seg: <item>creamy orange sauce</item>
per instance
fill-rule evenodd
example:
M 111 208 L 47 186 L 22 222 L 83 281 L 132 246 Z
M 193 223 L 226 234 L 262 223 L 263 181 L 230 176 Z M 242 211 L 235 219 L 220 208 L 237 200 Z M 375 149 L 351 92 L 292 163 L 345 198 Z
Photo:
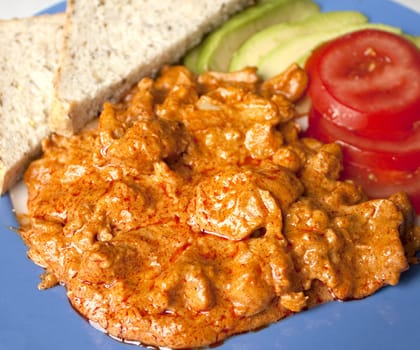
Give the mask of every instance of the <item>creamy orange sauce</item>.
M 303 96 L 307 82 L 305 72 L 295 66 L 269 81 L 261 82 L 253 69 L 224 74 L 210 72 L 196 77 L 181 66 L 164 68 L 157 80 L 145 78 L 118 105 L 105 104 L 97 128 L 69 138 L 54 135 L 43 143 L 44 156 L 32 164 L 24 177 L 29 191 L 27 222 L 20 231 L 29 248 L 29 257 L 46 269 L 40 287 L 48 288 L 60 283 L 67 288 L 69 300 L 79 312 L 114 336 L 147 344 L 177 348 L 204 346 L 218 342 L 233 334 L 260 327 L 328 300 L 364 298 L 386 284 L 395 285 L 420 246 L 419 234 L 413 227 L 413 212 L 405 194 L 399 193 L 388 199 L 368 200 L 363 191 L 352 183 L 339 181 L 342 166 L 340 146 L 300 138 L 295 103 Z

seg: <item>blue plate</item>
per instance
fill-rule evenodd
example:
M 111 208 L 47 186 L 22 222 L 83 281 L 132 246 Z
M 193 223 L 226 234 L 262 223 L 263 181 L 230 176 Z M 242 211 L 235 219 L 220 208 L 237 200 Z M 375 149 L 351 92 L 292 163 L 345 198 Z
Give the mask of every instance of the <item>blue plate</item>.
M 395 287 L 387 287 L 370 297 L 360 301 L 344 302 L 333 302 L 299 314 L 267 327 L 261 330 L 233 337 L 219 346 L 219 350 L 236 349 L 262 349 L 295 350 L 299 349 L 348 350 L 379 349 L 383 350 L 406 349 L 418 349 L 420 345 L 419 319 L 420 315 L 420 266 L 413 266 L 409 271 L 403 274 L 400 284 Z M 26 256 L 26 248 L 12 228 L 18 226 L 13 214 L 9 196 L 2 196 L 0 200 L 0 350 L 86 350 L 125 350 L 134 349 L 130 345 L 120 343 L 91 327 L 68 303 L 64 288 L 58 287 L 38 292 L 37 287 L 42 270 L 33 264 Z M 318 0 L 323 10 L 358 10 L 368 15 L 371 21 L 385 23 L 398 26 L 408 33 L 420 35 L 420 14 L 387 0 Z M 64 11 L 65 7 L 63 2 L 44 11 L 50 13 Z

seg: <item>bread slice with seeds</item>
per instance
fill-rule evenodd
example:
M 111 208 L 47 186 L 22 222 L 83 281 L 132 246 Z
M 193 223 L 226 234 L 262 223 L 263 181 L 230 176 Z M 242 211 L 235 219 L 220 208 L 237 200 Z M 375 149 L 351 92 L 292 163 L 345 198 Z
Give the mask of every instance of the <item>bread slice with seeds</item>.
M 204 34 L 212 30 L 234 13 L 253 3 L 253 0 L 157 0 L 68 0 L 64 46 L 59 68 L 55 80 L 55 92 L 51 111 L 50 126 L 53 131 L 67 135 L 77 132 L 89 121 L 97 116 L 106 100 L 116 101 L 139 80 L 145 76 L 152 75 L 165 64 L 176 62 L 187 50 L 199 42 Z
M 58 62 L 62 45 L 64 14 L 58 14 L 0 21 L 0 68 L 1 72 L 0 95 L 0 191 L 2 195 L 20 179 L 29 162 L 41 152 L 41 140 L 49 135 L 48 117 L 53 89 L 53 79 L 58 66 Z

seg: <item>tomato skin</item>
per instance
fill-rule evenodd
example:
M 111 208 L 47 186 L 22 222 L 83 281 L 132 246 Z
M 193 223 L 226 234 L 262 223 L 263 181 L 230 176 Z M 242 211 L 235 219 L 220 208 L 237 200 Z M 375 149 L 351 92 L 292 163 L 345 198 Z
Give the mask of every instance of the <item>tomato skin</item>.
M 420 121 L 420 51 L 413 44 L 397 35 L 382 31 L 369 29 L 348 34 L 323 45 L 315 51 L 306 64 L 310 82 L 308 92 L 312 99 L 314 108 L 319 111 L 337 125 L 348 128 L 359 135 L 377 139 L 400 140 L 404 139 L 417 127 Z
M 349 130 L 336 125 L 312 108 L 308 117 L 309 126 L 305 133 L 307 136 L 315 138 L 327 143 L 336 142 L 342 146 L 344 161 L 356 164 L 364 164 L 366 167 L 407 171 L 414 171 L 420 168 L 420 128 L 416 128 L 415 132 L 405 139 L 399 141 L 377 140 L 372 140 L 368 138 L 356 135 Z

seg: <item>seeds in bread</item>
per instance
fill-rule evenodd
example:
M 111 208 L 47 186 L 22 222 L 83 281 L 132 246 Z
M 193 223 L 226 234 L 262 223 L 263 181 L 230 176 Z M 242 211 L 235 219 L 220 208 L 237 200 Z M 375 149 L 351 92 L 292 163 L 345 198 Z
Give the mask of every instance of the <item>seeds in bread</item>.
M 0 96 L 0 191 L 2 195 L 19 180 L 29 162 L 41 152 L 41 140 L 48 136 L 49 132 L 48 123 L 48 118 L 53 88 L 53 79 L 56 70 L 61 49 L 64 14 L 58 14 L 0 21 L 0 65 L 1 73 Z
M 145 76 L 152 75 L 164 64 L 176 62 L 187 50 L 200 41 L 203 35 L 222 23 L 229 16 L 254 2 L 249 0 L 105 0 L 85 1 L 81 0 L 69 0 L 67 4 L 67 13 L 63 51 L 55 82 L 55 94 L 51 110 L 50 127 L 55 132 L 68 135 L 78 131 L 99 113 L 105 100 L 116 101 L 138 81 Z

